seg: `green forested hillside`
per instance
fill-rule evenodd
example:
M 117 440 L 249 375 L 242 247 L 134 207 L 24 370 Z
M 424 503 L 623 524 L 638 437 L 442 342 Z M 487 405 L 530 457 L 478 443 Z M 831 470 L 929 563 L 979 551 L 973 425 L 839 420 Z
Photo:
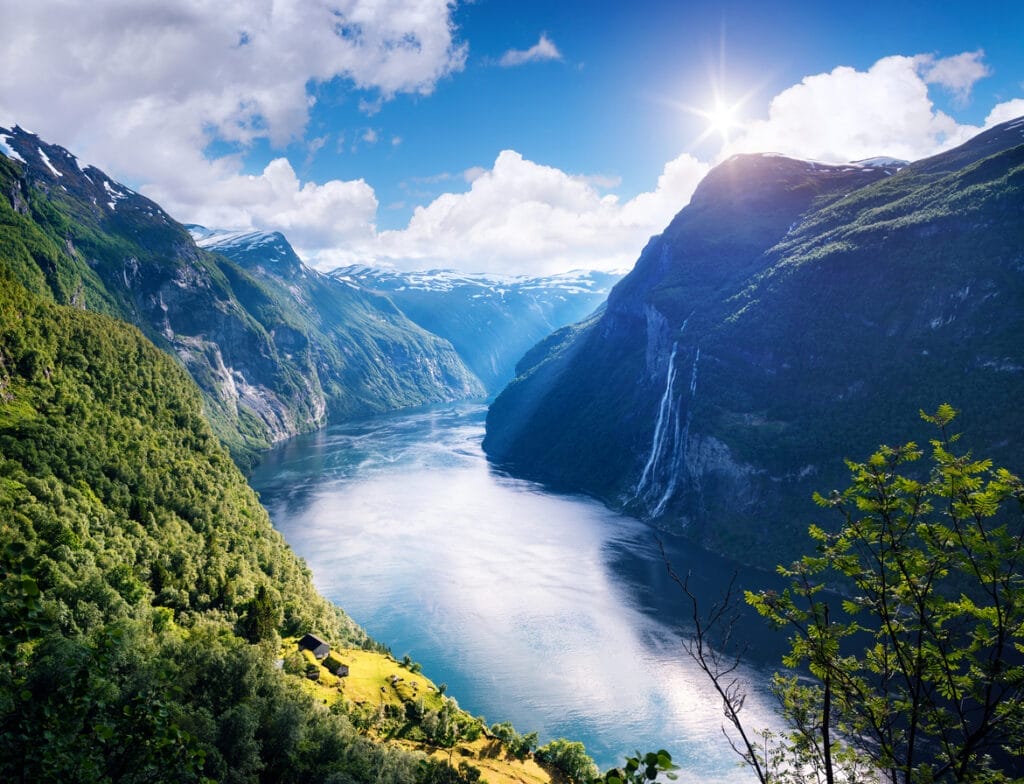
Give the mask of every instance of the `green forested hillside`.
M 274 668 L 281 633 L 317 631 L 335 643 L 369 644 L 359 629 L 315 592 L 306 569 L 272 528 L 264 510 L 202 417 L 199 393 L 182 369 L 132 328 L 106 316 L 52 303 L 15 282 L 5 262 L 0 268 L 0 637 L 0 781 L 297 781 L 316 774 L 324 781 L 410 781 L 420 775 L 417 758 L 359 737 L 344 716 L 314 704 L 296 680 Z

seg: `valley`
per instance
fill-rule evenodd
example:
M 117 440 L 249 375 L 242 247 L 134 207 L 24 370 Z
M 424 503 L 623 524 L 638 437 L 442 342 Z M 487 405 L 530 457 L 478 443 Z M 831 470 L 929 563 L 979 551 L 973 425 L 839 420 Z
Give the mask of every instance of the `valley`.
M 892 673 L 905 675 L 909 629 L 926 638 L 909 681 L 940 671 L 941 688 L 908 689 L 957 764 L 1013 771 L 1024 680 L 1006 646 L 1020 645 L 1019 484 L 1024 184 L 1024 119 L 1011 119 L 939 155 L 908 163 L 889 158 L 830 165 L 772 154 L 737 154 L 712 169 L 663 233 L 652 238 L 627 276 L 582 271 L 545 276 L 308 266 L 281 232 L 225 231 L 178 223 L 156 203 L 22 128 L 0 129 L 0 540 L 3 556 L 0 602 L 0 773 L 9 780 L 352 781 L 436 784 L 515 781 L 590 784 L 632 754 L 661 748 L 635 782 L 676 765 L 685 778 L 734 782 L 750 774 L 721 736 L 722 704 L 743 706 L 745 726 L 765 728 L 784 769 L 833 764 L 792 754 L 819 726 L 802 720 L 802 700 L 845 732 L 833 709 L 881 739 L 857 748 L 853 734 L 836 741 L 857 765 L 877 766 L 876 741 L 914 758 Z M 891 634 L 863 658 L 836 658 L 857 635 L 879 632 L 828 613 L 832 601 L 846 613 L 881 613 Z M 290 649 L 307 632 L 323 636 L 358 673 L 349 682 Z M 932 470 L 900 474 L 922 451 L 891 442 L 931 443 Z M 706 654 L 690 655 L 711 617 L 725 624 Z M 716 617 L 723 595 L 747 599 Z M 820 525 L 817 506 L 847 512 Z M 955 421 L 971 441 L 960 445 L 946 428 Z M 771 624 L 804 633 L 791 644 Z M 905 609 L 886 617 L 891 590 Z
M 276 526 L 312 568 L 318 588 L 350 613 L 375 639 L 386 640 L 397 658 L 410 654 L 436 682 L 444 681 L 463 709 L 494 721 L 509 721 L 521 732 L 539 732 L 541 744 L 561 736 L 582 742 L 603 771 L 640 746 L 670 749 L 685 778 L 725 780 L 734 760 L 729 747 L 719 744 L 720 707 L 708 684 L 680 646 L 690 621 L 684 595 L 669 580 L 654 530 L 583 497 L 558 495 L 490 469 L 480 449 L 485 408 L 478 404 L 459 404 L 362 420 L 293 439 L 268 453 L 250 479 Z M 748 570 L 670 538 L 664 543 L 674 567 L 683 572 L 692 571 L 703 602 L 715 601 L 739 568 L 739 586 L 753 588 L 775 583 L 772 576 Z M 773 727 L 773 702 L 765 687 L 782 642 L 748 613 L 745 624 L 750 650 L 743 677 L 751 683 L 750 719 Z

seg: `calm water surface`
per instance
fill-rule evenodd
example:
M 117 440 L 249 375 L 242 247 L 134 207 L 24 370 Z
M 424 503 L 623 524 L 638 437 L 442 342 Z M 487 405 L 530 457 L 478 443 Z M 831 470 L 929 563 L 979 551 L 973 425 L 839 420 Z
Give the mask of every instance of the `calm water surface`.
M 588 498 L 553 494 L 534 484 L 505 476 L 490 467 L 480 449 L 486 408 L 468 404 L 370 419 L 295 438 L 269 453 L 250 478 L 280 531 L 312 568 L 317 586 L 399 657 L 408 653 L 467 710 L 492 722 L 510 720 L 520 732 L 538 731 L 543 742 L 560 736 L 583 741 L 602 770 L 619 763 L 626 752 L 669 749 L 692 781 L 750 781 L 721 735 L 721 706 L 679 644 L 690 613 L 677 587 L 669 581 L 654 532 L 641 522 L 614 513 Z M 676 571 L 692 571 L 696 586 L 709 600 L 728 584 L 733 565 L 678 542 L 665 543 Z M 779 641 L 755 640 L 751 663 L 743 672 L 754 692 L 745 711 L 753 724 L 771 723 L 771 698 L 763 694 L 770 661 L 778 661 Z M 740 583 L 760 588 L 766 577 L 740 574 Z

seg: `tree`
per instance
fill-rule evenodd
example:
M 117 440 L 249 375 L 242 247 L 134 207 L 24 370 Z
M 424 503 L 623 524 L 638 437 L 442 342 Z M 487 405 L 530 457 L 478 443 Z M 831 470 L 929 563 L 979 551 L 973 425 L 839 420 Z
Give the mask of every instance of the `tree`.
M 240 624 L 242 635 L 252 643 L 257 643 L 270 640 L 275 640 L 277 632 L 283 621 L 283 613 L 278 603 L 265 585 L 261 584 L 257 589 L 254 597 L 245 605 L 245 614 Z
M 672 757 L 668 751 L 662 749 L 656 752 L 649 752 L 643 755 L 638 750 L 634 757 L 627 757 L 623 768 L 607 771 L 602 779 L 607 784 L 645 784 L 656 781 L 662 775 L 668 780 L 676 780 L 678 776 L 675 772 L 679 768 L 672 761 Z
M 548 764 L 560 771 L 571 784 L 589 784 L 598 777 L 598 770 L 592 759 L 587 754 L 583 743 L 561 739 L 557 739 L 536 750 L 535 757 L 540 761 Z
M 490 733 L 504 743 L 507 753 L 517 759 L 525 759 L 537 747 L 539 740 L 538 732 L 533 732 L 522 734 L 518 733 L 510 722 L 502 722 L 491 726 Z
M 906 473 L 923 454 L 914 443 L 881 448 L 864 463 L 847 462 L 852 480 L 848 490 L 814 498 L 821 507 L 839 512 L 841 524 L 835 534 L 811 525 L 818 551 L 778 571 L 792 582 L 784 592 L 747 593 L 746 600 L 773 625 L 792 631 L 785 673 L 776 673 L 773 685 L 790 729 L 787 734 L 747 733 L 738 719 L 744 696 L 734 677 L 733 659 L 711 650 L 709 634 L 717 628 L 732 631 L 729 612 L 716 606 L 691 640 L 690 652 L 715 683 L 734 729 L 733 744 L 763 782 L 883 780 L 901 784 L 947 781 L 1006 782 L 1019 777 L 1024 745 L 1024 483 L 1008 471 L 954 450 L 959 437 L 947 431 L 957 412 L 945 404 L 934 414 L 921 416 L 939 431 L 931 446 L 932 467 L 927 476 L 918 479 Z
M 475 720 L 467 721 L 467 717 L 459 710 L 456 702 L 450 699 L 442 698 L 442 706 L 436 714 L 436 723 L 430 735 L 432 741 L 438 746 L 448 750 L 448 765 L 452 768 L 452 758 L 456 745 L 466 738 L 467 730 L 471 724 L 475 724 Z

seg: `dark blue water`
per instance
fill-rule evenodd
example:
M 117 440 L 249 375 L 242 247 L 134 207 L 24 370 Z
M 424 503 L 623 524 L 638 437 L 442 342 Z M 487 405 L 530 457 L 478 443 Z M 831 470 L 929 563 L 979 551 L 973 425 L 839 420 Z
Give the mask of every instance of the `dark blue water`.
M 480 450 L 485 409 L 482 405 L 462 405 L 370 419 L 295 438 L 268 454 L 251 478 L 278 529 L 312 568 L 317 586 L 398 656 L 410 654 L 436 683 L 444 682 L 463 708 L 492 722 L 509 720 L 522 732 L 539 731 L 543 742 L 560 736 L 582 741 L 602 769 L 618 764 L 626 753 L 666 747 L 693 781 L 750 780 L 721 734 L 721 707 L 706 680 L 680 646 L 692 609 L 668 575 L 654 530 L 584 497 L 560 495 L 492 470 Z M 761 624 L 752 617 L 743 626 L 751 635 L 754 649 L 741 673 L 752 690 L 745 712 L 753 726 L 773 723 L 772 700 L 765 693 L 769 662 L 778 662 L 779 644 L 756 634 Z M 736 570 L 732 564 L 671 539 L 664 544 L 677 572 L 692 571 L 695 588 L 707 603 L 720 594 Z M 740 586 L 759 587 L 766 577 L 740 573 Z

